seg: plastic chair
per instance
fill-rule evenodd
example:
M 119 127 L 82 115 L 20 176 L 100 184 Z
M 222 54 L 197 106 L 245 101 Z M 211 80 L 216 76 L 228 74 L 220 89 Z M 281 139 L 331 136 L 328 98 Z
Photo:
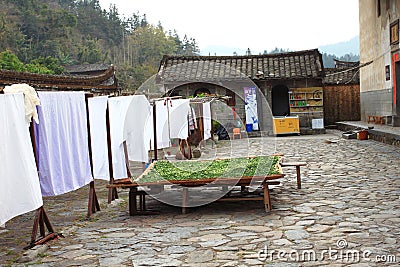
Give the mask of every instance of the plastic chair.
M 232 138 L 235 139 L 235 136 L 239 136 L 239 139 L 242 139 L 241 130 L 240 128 L 233 128 L 233 134 Z

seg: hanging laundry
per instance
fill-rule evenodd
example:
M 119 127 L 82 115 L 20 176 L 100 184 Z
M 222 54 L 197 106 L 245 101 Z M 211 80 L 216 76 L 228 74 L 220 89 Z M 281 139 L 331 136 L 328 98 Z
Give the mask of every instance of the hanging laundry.
M 195 111 L 193 107 L 191 106 L 190 105 L 190 110 L 188 115 L 189 127 L 190 130 L 192 134 L 194 130 L 198 127 L 197 124 L 197 120 Z
M 93 177 L 97 179 L 109 180 L 110 176 L 109 171 L 108 144 L 107 139 L 107 135 L 106 114 L 108 98 L 107 96 L 100 96 L 98 97 L 94 97 L 88 98 L 89 117 L 91 142 L 93 171 Z
M 54 196 L 78 189 L 89 183 L 93 180 L 91 172 L 89 155 L 87 122 L 85 96 L 83 92 L 38 92 L 41 105 L 38 109 L 40 124 L 36 125 L 36 142 L 38 154 L 38 160 L 40 183 L 43 196 Z
M 211 115 L 211 102 L 205 102 L 207 103 L 203 103 L 203 114 L 204 140 L 210 139 L 211 137 L 212 124 Z
M 39 123 L 38 117 L 37 110 L 36 106 L 40 105 L 40 101 L 34 88 L 30 86 L 27 84 L 14 84 L 10 86 L 7 86 L 3 89 L 4 93 L 8 94 L 9 93 L 22 93 L 24 94 L 24 98 L 25 112 L 26 122 L 30 124 L 32 117 L 36 123 Z
M 127 178 L 126 159 L 123 143 L 124 141 L 124 124 L 128 109 L 132 100 L 134 96 L 122 96 L 118 97 L 112 97 L 108 99 L 109 114 L 110 122 L 111 148 L 112 156 L 113 178 L 118 179 L 123 178 Z
M 124 140 L 126 141 L 129 160 L 133 161 L 142 162 L 149 162 L 148 153 L 150 149 L 150 142 L 152 135 L 152 128 L 150 122 L 152 122 L 151 109 L 150 103 L 144 95 L 135 95 L 132 100 L 128 108 L 127 113 L 125 118 L 124 129 Z
M 187 139 L 189 135 L 188 115 L 190 111 L 190 99 L 177 99 L 170 102 L 172 103 L 169 109 L 169 119 L 170 137 L 172 138 Z
M 169 121 L 169 112 L 168 110 L 172 103 L 171 100 L 169 100 L 165 99 L 165 100 L 156 101 L 155 103 L 156 107 L 156 124 L 157 144 L 157 148 L 160 149 L 170 147 L 169 126 L 168 119 Z M 151 145 L 151 149 L 154 149 L 154 141 L 152 136 Z M 152 111 L 152 115 L 153 117 L 153 113 Z
M 17 216 L 36 209 L 43 205 L 42 197 L 40 189 L 39 179 L 34 157 L 32 144 L 25 117 L 24 95 L 20 93 L 18 94 L 6 94 L 0 95 L 0 160 L 2 164 L 0 171 L 0 225 Z

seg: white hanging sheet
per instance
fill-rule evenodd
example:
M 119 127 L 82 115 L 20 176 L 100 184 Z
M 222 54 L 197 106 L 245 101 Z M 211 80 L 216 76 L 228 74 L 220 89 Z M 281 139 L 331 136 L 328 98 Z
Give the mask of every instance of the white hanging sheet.
M 127 114 L 125 118 L 124 129 L 124 140 L 126 141 L 129 160 L 133 161 L 142 162 L 149 162 L 148 153 L 150 149 L 150 142 L 152 135 L 152 128 L 150 123 L 152 120 L 150 103 L 144 95 L 135 95 L 132 100 L 127 111 Z
M 211 107 L 210 103 L 212 102 L 205 102 L 207 103 L 203 103 L 203 116 L 204 134 L 204 140 L 210 139 L 211 137 L 212 124 L 211 115 Z
M 92 155 L 93 173 L 93 177 L 97 179 L 109 180 L 110 176 L 109 171 L 108 145 L 107 140 L 107 135 L 106 114 L 108 98 L 107 96 L 101 96 L 95 97 L 88 98 L 89 117 L 91 142 Z
M 169 129 L 168 122 L 168 111 L 169 107 L 167 105 L 171 105 L 170 101 L 168 100 L 161 100 L 155 102 L 156 108 L 156 122 L 157 144 L 157 149 L 161 149 L 165 148 L 170 147 Z M 151 144 L 151 148 L 154 149 L 154 141 L 152 136 Z M 153 116 L 153 112 L 152 111 L 151 116 Z M 150 125 L 153 125 L 152 121 Z
M 89 154 L 87 121 L 85 97 L 84 92 L 38 92 L 41 103 L 41 105 L 38 109 L 40 124 L 36 125 L 36 142 L 38 154 L 39 175 L 42 193 L 43 196 L 53 196 L 63 194 L 81 188 L 93 180 L 91 172 Z
M 0 95 L 0 160 L 1 164 L 0 173 L 0 225 L 17 216 L 36 209 L 43 205 L 42 197 L 40 189 L 39 179 L 33 152 L 33 148 L 25 118 L 24 96 L 21 92 L 20 94 L 8 94 Z
M 171 101 L 171 105 L 169 109 L 170 137 L 173 138 L 187 139 L 189 135 L 188 115 L 190 111 L 190 99 L 177 99 Z
M 118 179 L 127 178 L 126 160 L 124 148 L 123 144 L 124 140 L 124 124 L 128 109 L 132 100 L 134 96 L 122 96 L 118 97 L 113 97 L 108 99 L 109 114 L 110 120 L 111 149 L 112 153 L 113 178 Z

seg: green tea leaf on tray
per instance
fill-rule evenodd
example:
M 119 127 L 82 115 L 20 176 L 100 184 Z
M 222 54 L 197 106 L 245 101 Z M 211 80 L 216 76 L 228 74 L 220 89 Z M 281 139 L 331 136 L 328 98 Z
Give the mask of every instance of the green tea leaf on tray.
M 203 161 L 186 161 L 172 162 L 163 160 L 157 161 L 149 172 L 136 181 L 144 183 L 144 182 L 173 181 L 181 181 L 186 180 L 191 181 L 220 178 L 234 178 L 260 176 L 266 176 L 275 174 L 279 174 L 279 170 L 276 166 L 280 158 L 276 156 L 259 156 L 252 158 L 241 158 L 223 159 Z

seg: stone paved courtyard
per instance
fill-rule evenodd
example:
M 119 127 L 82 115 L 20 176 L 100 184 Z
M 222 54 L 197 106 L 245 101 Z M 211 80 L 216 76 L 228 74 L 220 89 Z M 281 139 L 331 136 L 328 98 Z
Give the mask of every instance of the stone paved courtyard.
M 33 213 L 22 215 L 10 221 L 5 229 L 0 229 L 0 264 L 19 266 L 29 265 L 38 266 L 319 266 L 376 266 L 382 264 L 397 266 L 400 262 L 400 152 L 398 148 L 370 140 L 365 141 L 341 139 L 339 131 L 330 131 L 324 135 L 256 138 L 219 142 L 215 148 L 209 150 L 208 157 L 221 157 L 233 151 L 233 156 L 277 153 L 282 153 L 287 161 L 305 161 L 309 164 L 302 168 L 302 189 L 296 189 L 295 168 L 285 168 L 282 183 L 271 190 L 272 211 L 266 214 L 261 202 L 252 201 L 240 202 L 215 202 L 205 206 L 191 208 L 187 214 L 181 214 L 180 208 L 169 206 L 150 199 L 147 206 L 160 211 L 159 215 L 129 216 L 127 208 L 127 190 L 120 191 L 120 199 L 107 206 L 105 183 L 100 181 L 96 186 L 102 209 L 89 220 L 85 220 L 87 204 L 87 187 L 59 197 L 45 199 L 45 206 L 56 230 L 63 232 L 64 237 L 38 248 L 37 257 L 21 264 L 16 261 L 22 255 L 22 247 L 27 245 L 33 221 Z M 192 194 L 204 194 L 195 190 Z

